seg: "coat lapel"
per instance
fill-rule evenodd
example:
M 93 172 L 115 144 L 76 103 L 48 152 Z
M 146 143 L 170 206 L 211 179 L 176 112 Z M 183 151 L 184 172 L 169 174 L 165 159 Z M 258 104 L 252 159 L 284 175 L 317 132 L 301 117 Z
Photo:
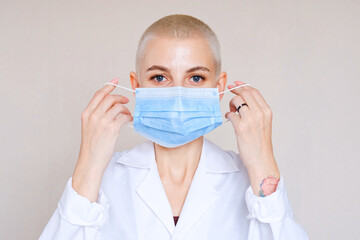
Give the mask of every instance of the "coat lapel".
M 199 163 L 191 184 L 186 198 L 183 207 L 181 211 L 177 225 L 175 229 L 174 236 L 180 239 L 184 239 L 185 235 L 188 233 L 192 226 L 194 226 L 203 214 L 212 206 L 219 196 L 219 194 L 212 185 L 209 177 L 206 172 L 206 142 L 204 141 L 201 155 Z
M 240 165 L 234 161 L 232 156 L 208 140 L 203 137 L 203 142 L 202 151 L 199 163 L 191 184 L 176 226 L 174 224 L 171 206 L 169 202 L 159 174 L 155 158 L 153 143 L 149 141 L 141 144 L 129 151 L 126 151 L 117 161 L 117 162 L 135 167 L 144 168 L 149 168 L 148 173 L 142 182 L 137 188 L 136 191 L 140 197 L 162 223 L 173 237 L 175 236 L 181 239 L 186 235 L 208 209 L 215 203 L 219 196 L 219 194 L 212 184 L 211 178 L 212 174 L 232 172 L 240 170 Z
M 134 148 L 129 151 L 125 149 L 124 154 L 116 161 L 119 163 L 134 167 L 145 169 L 148 169 L 148 172 L 143 180 L 136 189 L 136 191 L 139 196 L 166 228 L 171 236 L 175 227 L 173 219 L 172 214 L 171 206 L 168 200 L 159 175 L 155 159 L 155 154 L 153 142 L 147 141 L 138 145 Z
M 186 235 L 191 229 L 200 219 L 203 214 L 218 200 L 220 193 L 213 187 L 213 174 L 234 172 L 240 170 L 240 163 L 235 161 L 231 155 L 210 141 L 203 137 L 203 145 L 200 160 L 189 190 L 177 224 L 173 236 L 176 236 L 176 239 L 186 239 Z
M 174 224 L 171 206 L 169 202 L 164 188 L 161 181 L 156 164 L 153 164 L 143 182 L 139 186 L 136 191 L 146 204 L 159 219 L 169 232 L 172 236 L 175 225 Z

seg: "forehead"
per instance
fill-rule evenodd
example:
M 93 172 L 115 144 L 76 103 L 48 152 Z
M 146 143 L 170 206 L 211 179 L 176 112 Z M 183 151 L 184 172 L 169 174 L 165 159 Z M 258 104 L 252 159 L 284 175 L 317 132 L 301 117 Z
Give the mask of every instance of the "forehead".
M 183 39 L 163 37 L 161 36 L 157 36 L 149 40 L 144 50 L 143 61 L 142 65 L 144 69 L 153 65 L 160 65 L 167 66 L 168 68 L 191 67 L 200 65 L 205 66 L 212 70 L 214 69 L 214 65 L 215 61 L 212 51 L 207 40 L 202 37 L 195 37 Z

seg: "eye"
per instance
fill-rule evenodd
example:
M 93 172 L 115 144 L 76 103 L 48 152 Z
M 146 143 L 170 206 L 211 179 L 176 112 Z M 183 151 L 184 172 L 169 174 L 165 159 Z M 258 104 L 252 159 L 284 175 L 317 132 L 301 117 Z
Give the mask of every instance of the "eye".
M 197 83 L 201 81 L 202 80 L 204 80 L 204 77 L 197 75 L 193 76 L 192 75 L 192 80 Z
M 158 82 L 163 82 L 161 81 L 165 80 L 164 76 L 160 75 L 156 75 L 150 78 L 153 79 L 154 79 Z

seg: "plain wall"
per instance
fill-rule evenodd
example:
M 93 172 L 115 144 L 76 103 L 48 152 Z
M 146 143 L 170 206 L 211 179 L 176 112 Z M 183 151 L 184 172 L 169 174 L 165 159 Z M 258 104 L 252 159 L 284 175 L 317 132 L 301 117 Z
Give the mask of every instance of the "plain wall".
M 129 71 L 134 70 L 135 54 L 138 41 L 145 28 L 163 16 L 175 13 L 189 14 L 199 18 L 211 26 L 218 36 L 221 45 L 223 70 L 227 71 L 229 84 L 237 80 L 249 83 L 258 88 L 273 111 L 273 141 L 276 160 L 283 175 L 296 220 L 305 228 L 311 239 L 353 239 L 360 235 L 359 181 L 360 155 L 359 139 L 360 15 L 360 1 L 299 0 L 259 1 L 196 1 L 192 0 L 172 1 L 121 1 L 117 0 L 101 1 L 68 1 L 0 0 L 0 152 L 0 239 L 37 239 L 56 208 L 66 182 L 72 174 L 77 160 L 80 143 L 80 115 L 96 90 L 115 77 L 119 77 L 122 85 L 129 87 Z M 231 124 L 227 123 L 207 135 L 209 139 L 225 149 L 237 150 L 235 136 Z M 128 127 L 124 127 L 118 141 L 117 151 L 131 148 L 145 140 Z M 134 98 L 131 93 L 116 89 L 115 93 L 123 93 L 130 98 L 129 109 L 134 110 Z M 232 93 L 222 99 L 222 112 L 227 112 Z

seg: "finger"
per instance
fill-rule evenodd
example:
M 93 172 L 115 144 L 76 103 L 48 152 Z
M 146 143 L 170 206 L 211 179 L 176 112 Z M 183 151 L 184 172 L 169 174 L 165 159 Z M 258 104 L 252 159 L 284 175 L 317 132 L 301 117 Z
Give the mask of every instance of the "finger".
M 245 102 L 243 98 L 239 95 L 236 95 L 238 96 L 233 97 L 229 103 L 229 107 L 231 112 L 236 112 L 239 106 L 241 106 L 239 110 L 239 116 L 237 117 L 243 118 L 241 117 L 246 117 L 249 113 L 249 108 L 246 106 L 242 106 Z
M 270 108 L 268 104 L 266 102 L 262 95 L 258 90 L 254 88 L 253 96 L 254 96 L 257 101 L 258 105 L 263 109 L 267 109 Z
M 238 107 L 242 105 L 244 103 L 245 103 L 244 99 L 239 95 L 238 95 L 234 97 L 230 100 L 229 105 L 229 107 L 231 112 L 236 112 Z
M 235 85 L 232 84 L 227 86 L 228 90 L 227 90 L 223 92 L 227 92 L 231 91 L 232 88 L 236 88 L 234 89 L 233 90 L 245 87 L 246 86 L 250 86 L 250 84 L 241 82 L 242 81 L 235 81 Z
M 120 113 L 120 114 L 115 120 L 115 124 L 119 126 L 121 126 L 127 122 L 129 122 L 133 121 L 133 117 L 131 115 L 125 114 Z
M 250 111 L 253 110 L 258 110 L 262 109 L 254 95 L 258 90 L 250 86 L 244 86 L 244 87 L 232 90 L 231 92 L 242 97 L 247 104 Z M 236 85 L 241 85 L 242 82 L 238 81 L 235 81 Z
M 94 112 L 94 114 L 101 115 L 108 111 L 114 104 L 119 103 L 124 104 L 129 102 L 129 100 L 128 98 L 121 95 L 107 95 L 100 103 L 97 107 Z
M 270 108 L 269 106 L 258 89 L 255 88 L 250 86 L 251 91 L 252 90 L 254 98 L 255 98 L 258 104 L 261 108 Z M 245 83 L 242 82 L 240 81 L 235 81 L 236 85 L 240 85 Z
M 116 88 L 116 87 L 112 85 L 106 85 L 100 89 L 95 93 L 93 97 L 90 101 L 85 110 L 86 111 L 90 114 L 94 112 L 94 111 L 102 100 L 104 100 L 102 99 Z M 119 83 L 117 78 L 114 78 L 114 79 L 109 82 L 111 82 L 115 84 Z
M 119 103 L 116 103 L 107 111 L 106 116 L 107 117 L 111 119 L 115 119 L 120 113 L 125 114 L 131 115 L 130 111 L 124 106 L 123 105 Z
M 241 123 L 239 122 L 241 121 L 238 115 L 234 112 L 229 112 L 225 114 L 225 117 L 231 121 L 233 126 L 235 127 L 236 126 Z
M 249 88 L 252 89 L 253 93 L 253 95 L 255 98 L 258 104 L 261 108 L 269 108 L 269 107 L 265 100 L 261 94 L 259 90 L 253 87 Z M 239 81 L 235 81 L 236 85 L 240 85 L 244 84 L 243 82 Z

